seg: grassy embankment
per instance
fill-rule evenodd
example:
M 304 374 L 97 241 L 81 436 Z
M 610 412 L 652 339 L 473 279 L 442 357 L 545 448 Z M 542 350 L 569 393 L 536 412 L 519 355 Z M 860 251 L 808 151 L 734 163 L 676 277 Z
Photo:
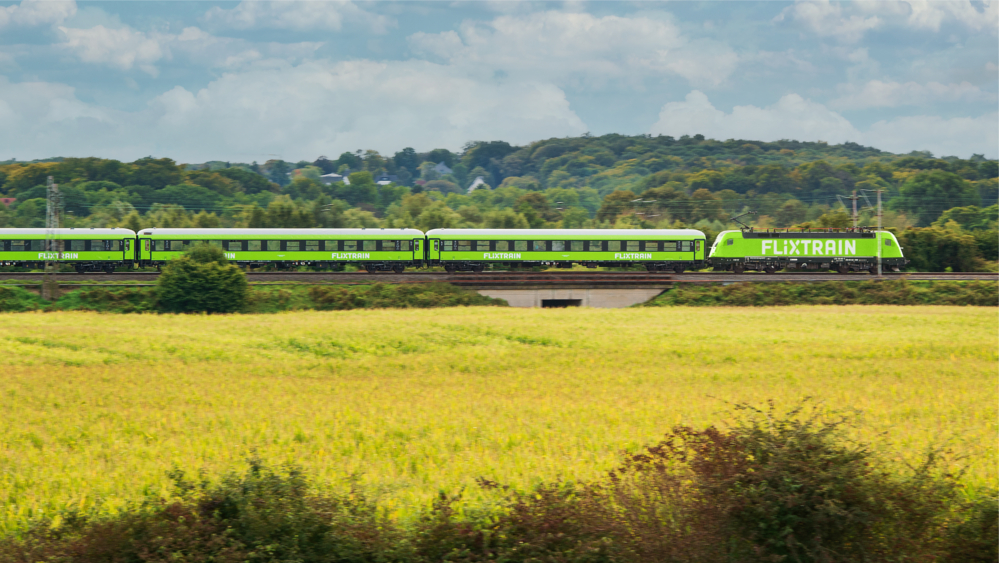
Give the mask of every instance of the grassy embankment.
M 130 499 L 167 492 L 166 470 L 177 467 L 213 477 L 241 465 L 252 451 L 269 463 L 296 462 L 333 490 L 343 490 L 353 482 L 376 495 L 391 517 L 408 519 L 441 491 L 464 491 L 463 506 L 472 508 L 493 497 L 474 481 L 480 476 L 523 489 L 543 481 L 597 478 L 619 461 L 620 450 L 636 451 L 679 423 L 700 427 L 718 422 L 729 402 L 774 400 L 785 408 L 810 395 L 834 408 L 857 408 L 861 413 L 859 434 L 901 463 L 917 459 L 932 445 L 947 447 L 967 470 L 961 480 L 971 488 L 995 486 L 997 479 L 997 309 L 961 307 L 789 307 L 777 309 L 516 310 L 497 308 L 282 313 L 274 316 L 164 316 L 73 313 L 0 315 L 0 467 L 0 532 L 9 532 L 67 507 L 100 512 L 119 510 Z
M 996 306 L 1000 297 L 1000 284 L 994 281 L 887 281 L 787 283 L 680 284 L 644 305 L 649 306 L 775 306 L 798 305 L 955 305 Z M 319 285 L 252 286 L 244 313 L 274 313 L 283 311 L 450 307 L 455 306 L 506 305 L 503 300 L 493 299 L 445 283 L 398 285 L 376 283 L 371 285 Z M 19 287 L 0 284 L 0 311 L 16 312 L 37 310 L 54 311 L 95 311 L 117 313 L 157 312 L 155 288 L 147 287 L 110 289 L 101 287 L 66 289 L 56 302 L 46 302 L 35 292 Z

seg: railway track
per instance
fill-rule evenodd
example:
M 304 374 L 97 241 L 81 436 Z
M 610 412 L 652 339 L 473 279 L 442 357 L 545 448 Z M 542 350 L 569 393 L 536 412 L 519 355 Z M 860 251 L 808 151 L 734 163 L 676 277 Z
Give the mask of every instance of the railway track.
M 252 272 L 248 274 L 249 281 L 256 285 L 309 283 L 318 284 L 419 283 L 443 282 L 470 288 L 559 286 L 564 287 L 663 287 L 678 283 L 793 282 L 843 281 L 860 281 L 878 279 L 874 275 L 863 273 L 842 274 L 811 272 L 794 272 L 770 274 L 756 273 L 735 274 L 724 272 L 657 273 L 637 272 L 589 272 L 577 271 L 517 272 L 503 271 L 475 273 L 415 272 L 394 273 L 340 272 Z M 59 273 L 58 278 L 59 285 L 118 286 L 141 286 L 154 284 L 158 272 L 117 272 L 112 274 L 98 273 Z M 896 280 L 901 279 L 946 281 L 999 280 L 998 273 L 885 273 L 883 279 Z M 35 285 L 41 283 L 43 274 L 36 272 L 0 272 L 0 279 L 7 285 Z

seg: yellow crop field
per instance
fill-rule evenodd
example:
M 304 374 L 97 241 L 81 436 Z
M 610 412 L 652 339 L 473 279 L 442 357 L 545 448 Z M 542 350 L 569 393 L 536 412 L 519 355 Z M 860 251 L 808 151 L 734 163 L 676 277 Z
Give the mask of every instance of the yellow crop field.
M 653 442 L 674 424 L 706 426 L 727 417 L 727 402 L 774 402 L 788 407 L 811 395 L 831 409 L 858 409 L 861 436 L 903 461 L 916 458 L 930 445 L 949 448 L 968 471 L 963 478 L 972 486 L 997 484 L 998 325 L 996 307 L 828 307 L 515 310 L 496 308 L 306 312 L 248 316 L 115 315 L 90 313 L 0 314 L 0 533 L 18 529 L 34 518 L 68 507 L 111 511 L 144 494 L 164 493 L 172 466 L 212 476 L 239 467 L 252 452 L 270 463 L 295 462 L 335 488 L 354 481 L 377 493 L 392 513 L 404 518 L 441 491 L 464 491 L 467 503 L 483 502 L 474 480 L 481 476 L 522 488 L 542 480 L 595 478 L 614 465 L 620 452 Z

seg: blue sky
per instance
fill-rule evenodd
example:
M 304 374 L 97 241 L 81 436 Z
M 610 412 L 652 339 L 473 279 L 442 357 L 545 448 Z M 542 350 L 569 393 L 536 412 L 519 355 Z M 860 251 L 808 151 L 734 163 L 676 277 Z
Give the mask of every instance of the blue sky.
M 148 155 L 172 157 L 184 162 L 316 159 L 364 148 L 390 154 L 404 147 L 457 149 L 472 140 L 503 140 L 519 144 L 545 138 L 607 133 L 693 135 L 729 139 L 852 141 L 896 152 L 928 150 L 939 156 L 998 155 L 998 2 L 945 1 L 791 2 L 345 2 L 245 1 L 241 2 L 141 1 L 95 2 L 25 0 L 0 3 L 0 160 L 71 156 L 96 156 L 129 160 Z

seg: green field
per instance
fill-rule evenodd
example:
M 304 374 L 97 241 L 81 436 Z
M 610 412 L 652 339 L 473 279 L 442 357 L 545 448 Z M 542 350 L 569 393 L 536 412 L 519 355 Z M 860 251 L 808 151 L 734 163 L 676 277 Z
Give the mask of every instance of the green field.
M 354 480 L 377 492 L 395 515 L 406 518 L 440 491 L 464 489 L 467 503 L 484 500 L 474 478 L 482 476 L 522 488 L 543 480 L 593 478 L 614 465 L 620 451 L 652 442 L 677 423 L 705 426 L 727 416 L 729 402 L 775 400 L 779 406 L 792 406 L 808 395 L 833 408 L 859 409 L 861 437 L 889 450 L 901 462 L 918 457 L 929 445 L 945 446 L 967 471 L 963 481 L 972 486 L 995 486 L 997 479 L 997 313 L 994 307 L 821 306 L 766 308 L 670 308 L 537 310 L 474 308 L 283 313 L 261 316 L 108 315 L 88 312 L 0 314 L 0 533 L 21 528 L 31 520 L 66 507 L 114 511 L 130 499 L 166 492 L 166 471 L 175 466 L 212 476 L 237 467 L 253 452 L 273 464 L 292 460 L 335 488 Z

